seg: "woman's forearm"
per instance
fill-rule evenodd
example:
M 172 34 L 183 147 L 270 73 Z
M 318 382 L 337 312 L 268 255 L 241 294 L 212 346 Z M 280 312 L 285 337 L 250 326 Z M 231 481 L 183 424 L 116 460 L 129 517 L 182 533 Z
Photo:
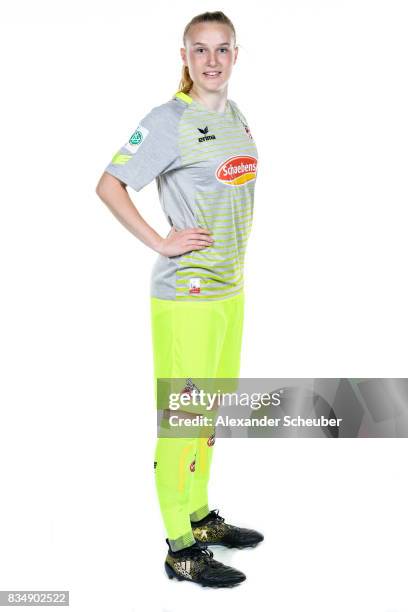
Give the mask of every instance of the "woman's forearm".
M 102 176 L 96 188 L 96 193 L 100 198 L 108 207 L 121 224 L 140 240 L 149 247 L 158 252 L 161 244 L 164 239 L 144 220 L 134 205 L 128 193 L 125 185 L 121 181 L 105 172 Z

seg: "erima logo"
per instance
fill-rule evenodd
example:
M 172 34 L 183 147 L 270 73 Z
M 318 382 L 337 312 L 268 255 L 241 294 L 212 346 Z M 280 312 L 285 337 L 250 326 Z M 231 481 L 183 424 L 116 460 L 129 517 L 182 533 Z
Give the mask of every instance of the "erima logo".
M 200 129 L 202 128 L 197 128 L 200 133 L 204 134 L 206 135 L 199 138 L 198 137 L 198 142 L 203 142 L 203 141 L 216 139 L 215 135 L 207 135 L 208 133 L 208 126 L 204 127 L 206 128 Z

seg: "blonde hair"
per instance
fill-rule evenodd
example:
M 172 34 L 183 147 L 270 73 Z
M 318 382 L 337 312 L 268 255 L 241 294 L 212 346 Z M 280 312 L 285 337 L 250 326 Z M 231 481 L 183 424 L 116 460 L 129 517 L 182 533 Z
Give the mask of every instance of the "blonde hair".
M 234 43 L 236 43 L 236 33 L 232 21 L 221 11 L 217 11 L 213 12 L 206 12 L 195 16 L 191 20 L 185 27 L 183 35 L 183 43 L 186 47 L 186 39 L 188 31 L 192 25 L 205 22 L 214 22 L 223 24 L 229 26 L 232 31 L 234 38 Z M 188 66 L 183 65 L 181 78 L 178 91 L 188 94 L 192 87 L 193 83 L 189 71 Z

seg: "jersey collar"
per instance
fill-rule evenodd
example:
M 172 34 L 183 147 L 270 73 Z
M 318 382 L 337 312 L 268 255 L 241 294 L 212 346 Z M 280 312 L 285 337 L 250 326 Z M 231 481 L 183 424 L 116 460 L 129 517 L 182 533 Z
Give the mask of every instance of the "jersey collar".
M 178 98 L 184 101 L 189 104 L 193 102 L 193 99 L 185 93 L 181 91 L 177 91 L 174 95 L 173 98 Z
M 200 103 L 199 103 L 187 94 L 181 91 L 177 91 L 173 96 L 173 99 L 178 98 L 182 100 L 188 104 L 193 104 L 196 108 L 209 113 L 216 116 L 220 118 L 229 118 L 231 111 L 231 105 L 229 100 L 227 100 L 225 111 L 222 113 L 208 109 Z

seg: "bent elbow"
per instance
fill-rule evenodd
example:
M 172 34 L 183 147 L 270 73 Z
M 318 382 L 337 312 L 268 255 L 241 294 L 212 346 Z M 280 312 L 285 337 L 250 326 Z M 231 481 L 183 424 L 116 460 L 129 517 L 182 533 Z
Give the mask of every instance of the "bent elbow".
M 95 189 L 96 193 L 100 198 L 110 190 L 120 185 L 121 187 L 126 188 L 126 184 L 121 181 L 115 177 L 106 172 L 104 172 L 101 177 L 97 184 Z
M 100 198 L 103 190 L 103 175 L 99 180 L 96 186 L 95 191 Z
M 100 178 L 96 186 L 95 190 L 97 195 L 102 199 L 104 194 L 106 194 L 107 190 L 109 187 L 109 176 L 105 171 Z

